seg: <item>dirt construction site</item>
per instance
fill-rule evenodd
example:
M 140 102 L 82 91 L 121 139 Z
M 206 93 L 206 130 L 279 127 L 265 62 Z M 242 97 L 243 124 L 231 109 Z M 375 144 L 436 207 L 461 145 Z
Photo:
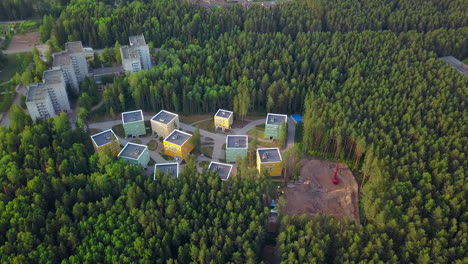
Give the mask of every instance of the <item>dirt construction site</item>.
M 284 188 L 284 193 L 286 201 L 286 207 L 284 213 L 287 215 L 295 215 L 308 214 L 312 216 L 319 213 L 329 215 L 333 215 L 338 219 L 342 219 L 345 217 L 360 223 L 359 215 L 358 196 L 358 185 L 351 171 L 346 164 L 340 163 L 338 177 L 339 182 L 336 186 L 332 181 L 336 168 L 336 162 L 332 162 L 308 158 L 301 160 L 301 172 L 299 181 L 295 182 L 290 182 L 286 188 Z

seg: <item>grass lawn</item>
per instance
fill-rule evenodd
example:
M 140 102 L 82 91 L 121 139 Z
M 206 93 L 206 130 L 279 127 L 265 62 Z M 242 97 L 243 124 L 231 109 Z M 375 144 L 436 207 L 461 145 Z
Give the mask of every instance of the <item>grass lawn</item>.
M 200 129 L 214 133 L 216 133 L 216 132 L 213 119 L 209 120 L 207 120 L 196 124 Z M 219 131 L 221 131 L 220 129 Z
M 463 61 L 463 63 L 468 65 L 468 58 L 465 58 Z
M 179 115 L 179 121 L 186 124 L 191 124 L 198 121 L 207 119 L 212 118 L 213 118 L 213 115 L 191 115 L 185 116 Z
M 158 145 L 157 141 L 155 140 L 150 140 L 152 141 L 148 142 L 147 147 L 148 145 L 149 150 L 154 151 L 157 149 Z
M 121 124 L 117 125 L 116 125 L 112 127 L 112 129 L 116 135 L 122 138 L 125 138 L 125 133 L 123 127 L 123 125 Z
M 255 134 L 257 134 L 257 138 L 262 139 L 264 138 L 265 124 L 260 124 L 262 125 L 258 125 L 254 128 L 248 131 L 248 135 L 254 137 L 255 137 Z
M 102 106 L 95 110 L 91 112 L 89 116 L 88 121 L 92 123 L 95 122 L 101 122 L 109 120 L 118 119 L 118 117 L 113 117 L 106 113 L 106 109 L 104 103 Z

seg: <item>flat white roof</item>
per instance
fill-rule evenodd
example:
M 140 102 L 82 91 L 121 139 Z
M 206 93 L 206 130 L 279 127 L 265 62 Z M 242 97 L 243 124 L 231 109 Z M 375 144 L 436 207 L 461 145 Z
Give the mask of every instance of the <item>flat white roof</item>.
M 132 111 L 124 112 L 122 114 L 122 122 L 123 124 L 135 122 L 140 121 L 144 121 L 143 113 L 142 110 L 134 110 L 136 111 Z
M 106 145 L 114 141 L 118 140 L 118 138 L 111 128 L 109 129 L 93 135 L 92 134 L 91 138 L 95 145 L 99 147 L 102 146 Z
M 163 124 L 167 124 L 171 122 L 173 120 L 178 117 L 178 114 L 173 113 L 165 110 L 162 110 L 150 119 L 153 121 L 158 122 Z
M 248 147 L 248 136 L 246 135 L 227 135 L 226 140 L 226 148 L 239 149 L 247 149 Z
M 144 152 L 148 147 L 145 145 L 138 144 L 130 142 L 128 142 L 120 152 L 118 155 L 118 157 L 124 157 L 130 159 L 138 160 Z
M 218 173 L 223 181 L 227 180 L 229 178 L 233 165 L 229 164 L 222 163 L 216 162 L 211 161 L 208 167 L 208 170 Z
M 233 113 L 234 112 L 226 110 L 220 109 L 219 109 L 215 115 L 217 117 L 226 118 L 230 118 L 230 117 Z
M 271 125 L 281 125 L 285 122 L 287 122 L 287 115 L 280 114 L 268 113 L 267 116 L 266 120 L 266 124 Z
M 179 163 L 161 163 L 159 164 L 155 164 L 154 173 L 154 180 L 156 180 L 156 174 L 157 170 L 161 171 L 161 173 L 165 174 L 167 173 L 174 178 L 178 178 L 179 174 Z
M 279 150 L 279 148 L 258 148 L 257 151 L 257 155 L 260 159 L 260 162 L 263 163 L 280 162 L 282 159 L 281 154 Z
M 175 144 L 179 146 L 182 146 L 186 141 L 190 139 L 192 135 L 190 134 L 177 129 L 175 129 L 163 140 L 174 144 Z

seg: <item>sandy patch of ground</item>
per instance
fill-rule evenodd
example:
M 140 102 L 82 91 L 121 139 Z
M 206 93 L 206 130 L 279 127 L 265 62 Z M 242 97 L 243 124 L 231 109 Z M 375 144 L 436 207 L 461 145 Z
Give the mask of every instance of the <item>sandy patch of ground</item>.
M 298 215 L 306 213 L 312 216 L 318 213 L 332 215 L 334 215 L 337 219 L 341 219 L 346 216 L 350 219 L 356 221 L 359 225 L 358 189 L 358 185 L 351 171 L 346 164 L 340 163 L 338 176 L 339 184 L 335 185 L 331 182 L 335 172 L 336 162 L 325 161 L 309 158 L 301 160 L 301 175 L 300 180 L 296 183 L 290 183 L 285 189 L 286 208 L 284 213 L 287 215 Z

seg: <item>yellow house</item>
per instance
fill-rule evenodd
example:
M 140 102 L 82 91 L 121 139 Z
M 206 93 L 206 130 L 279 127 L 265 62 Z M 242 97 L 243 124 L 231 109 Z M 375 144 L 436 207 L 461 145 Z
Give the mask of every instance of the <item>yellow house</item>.
M 164 148 L 164 153 L 172 157 L 179 157 L 185 159 L 190 153 L 194 147 L 190 140 L 192 135 L 176 129 L 175 128 L 170 135 L 165 138 L 163 142 Z
M 280 152 L 278 148 L 261 148 L 257 149 L 257 168 L 260 174 L 264 169 L 266 169 L 270 176 L 281 176 L 282 172 L 282 163 L 281 165 L 282 158 Z
M 121 149 L 120 143 L 117 136 L 116 135 L 111 128 L 108 130 L 104 131 L 91 136 L 94 148 L 97 152 L 102 152 L 106 150 L 107 149 L 109 149 L 112 155 L 116 156 L 120 153 Z
M 222 128 L 223 132 L 226 129 L 230 129 L 233 122 L 233 113 L 234 112 L 221 109 L 219 109 L 215 115 L 214 118 L 215 128 Z

